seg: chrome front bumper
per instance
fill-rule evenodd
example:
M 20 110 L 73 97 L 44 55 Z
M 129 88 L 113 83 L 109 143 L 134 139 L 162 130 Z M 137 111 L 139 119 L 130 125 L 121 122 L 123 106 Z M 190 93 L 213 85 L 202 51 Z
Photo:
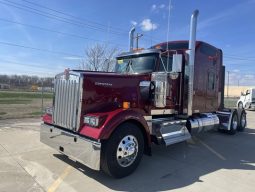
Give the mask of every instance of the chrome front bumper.
M 100 162 L 101 144 L 100 142 L 96 142 L 82 137 L 76 134 L 74 134 L 52 126 L 44 124 L 41 124 L 40 135 L 40 141 L 45 144 L 72 158 L 82 163 L 92 169 L 96 170 L 100 170 Z

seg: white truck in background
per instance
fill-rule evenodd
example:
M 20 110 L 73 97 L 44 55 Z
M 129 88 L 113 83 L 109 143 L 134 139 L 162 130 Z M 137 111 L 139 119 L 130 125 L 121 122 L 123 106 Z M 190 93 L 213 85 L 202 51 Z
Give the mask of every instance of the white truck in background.
M 245 92 L 241 92 L 241 94 L 240 98 L 237 102 L 237 107 L 240 108 L 250 109 L 255 110 L 255 88 L 249 88 L 251 89 L 247 89 Z

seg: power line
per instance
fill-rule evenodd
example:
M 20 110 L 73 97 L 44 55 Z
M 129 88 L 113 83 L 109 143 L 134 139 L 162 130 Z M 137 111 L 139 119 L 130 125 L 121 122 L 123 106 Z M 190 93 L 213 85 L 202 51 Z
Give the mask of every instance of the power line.
M 107 31 L 103 28 L 98 27 L 87 24 L 82 22 L 78 22 L 72 19 L 63 17 L 50 13 L 36 9 L 31 7 L 14 2 L 7 0 L 3 0 L 6 2 L 0 1 L 1 4 L 5 4 L 5 5 L 14 7 L 19 9 L 24 10 L 28 12 L 36 14 L 52 19 L 56 20 L 73 25 L 78 27 L 87 28 L 85 29 L 89 28 L 93 30 L 102 31 L 100 32 L 105 32 Z M 114 35 L 118 35 L 123 36 L 124 34 L 119 33 L 115 32 L 109 32 Z
M 3 59 L 0 59 L 0 61 L 5 62 L 3 63 L 8 63 L 17 65 L 22 66 L 31 67 L 35 68 L 46 69 L 45 67 L 40 66 L 31 64 L 27 64 L 14 61 L 7 60 Z M 53 66 L 55 65 L 50 65 Z M 40 65 L 42 65 L 41 63 Z
M 55 51 L 39 48 L 33 47 L 22 45 L 12 43 L 8 42 L 1 42 L 0 40 L 0 44 L 1 44 L 9 46 L 19 47 L 29 49 L 43 52 L 47 52 L 53 54 L 61 55 L 78 57 L 83 58 L 83 56 L 81 55 L 70 53 L 59 51 Z
M 105 27 L 107 29 L 110 27 L 107 25 L 102 24 L 97 22 L 91 21 L 87 19 L 81 18 L 78 17 L 65 12 L 54 9 L 51 8 L 40 4 L 36 3 L 26 0 L 21 0 L 23 1 L 36 6 L 39 7 L 53 11 L 57 13 L 59 13 L 63 15 L 68 16 L 81 21 L 84 21 Z M 110 28 L 120 32 L 124 32 L 125 34 L 129 32 L 125 30 L 117 27 L 113 27 L 111 26 Z M 153 38 L 153 41 L 158 42 L 155 40 L 159 40 L 161 43 L 161 40 L 156 38 L 149 35 L 146 35 L 145 39 L 149 39 L 152 40 L 149 38 Z
M 71 14 L 61 11 L 54 9 L 51 8 L 40 4 L 36 3 L 26 0 L 21 0 L 25 2 L 36 6 L 42 8 L 58 13 L 63 15 L 68 16 L 81 21 L 84 21 L 94 24 L 105 27 L 106 28 L 108 28 L 108 26 L 97 22 L 82 18 L 80 18 Z M 111 29 L 113 29 L 117 31 L 128 33 L 128 31 L 126 31 L 126 30 L 115 27 L 111 27 Z
M 67 36 L 70 36 L 76 38 L 88 40 L 100 42 L 106 43 L 119 46 L 124 48 L 125 46 L 121 44 L 117 44 L 108 42 L 106 41 L 90 38 L 87 37 L 74 34 L 63 32 L 58 31 L 50 29 L 37 26 L 28 24 L 25 24 L 17 21 L 9 20 L 1 18 L 0 17 L 0 21 L 5 22 L 12 23 L 17 25 L 21 25 L 23 26 L 32 28 L 40 30 L 49 32 L 56 33 Z
M 22 1 L 29 2 L 39 7 L 53 11 L 69 17 L 75 18 L 75 20 L 73 19 L 68 18 L 59 16 L 48 12 L 43 11 L 18 3 L 7 0 L 2 0 L 6 2 L 0 2 L 0 3 L 10 6 L 36 14 L 63 22 L 80 27 L 88 27 L 93 30 L 110 33 L 114 35 L 123 36 L 127 36 L 128 32 L 125 31 L 121 29 L 114 27 L 112 27 L 110 28 L 114 30 L 109 31 L 108 28 L 110 26 L 108 26 L 94 22 L 95 23 L 98 25 L 104 26 L 103 28 L 101 27 L 91 25 L 83 22 L 85 20 L 80 18 L 64 12 L 49 8 L 50 7 L 43 6 L 36 3 L 31 2 L 26 0 L 22 0 Z M 156 38 L 146 34 L 147 37 L 144 37 L 144 39 L 147 39 L 152 40 L 156 42 L 160 41 L 161 42 L 162 40 Z M 117 31 L 122 31 L 122 33 L 121 33 Z M 88 22 L 92 23 L 91 21 Z
M 225 57 L 223 58 L 233 59 L 238 60 L 251 61 L 255 61 L 255 58 L 249 57 L 242 57 L 231 55 L 228 56 L 227 54 L 223 56 Z

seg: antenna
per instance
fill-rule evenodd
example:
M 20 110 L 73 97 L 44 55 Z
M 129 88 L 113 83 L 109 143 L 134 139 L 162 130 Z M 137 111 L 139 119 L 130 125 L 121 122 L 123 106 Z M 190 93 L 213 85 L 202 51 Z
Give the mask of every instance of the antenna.
M 168 57 L 169 58 L 168 44 L 170 43 L 168 43 L 169 39 L 169 35 L 170 25 L 170 20 L 171 10 L 172 0 L 169 0 L 169 5 L 168 10 L 169 8 L 168 13 L 168 17 L 167 32 L 167 49 L 168 53 L 167 64 L 167 70 L 168 72 L 169 61 Z
M 139 39 L 144 35 L 142 34 L 136 33 L 138 34 L 134 37 L 136 40 L 136 49 L 140 48 L 139 47 L 138 45 Z

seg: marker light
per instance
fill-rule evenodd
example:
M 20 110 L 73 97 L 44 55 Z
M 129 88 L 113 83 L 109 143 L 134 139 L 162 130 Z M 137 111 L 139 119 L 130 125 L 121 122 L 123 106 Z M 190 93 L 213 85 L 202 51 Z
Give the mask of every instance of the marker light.
M 130 102 L 123 102 L 123 109 L 126 109 L 130 108 Z

